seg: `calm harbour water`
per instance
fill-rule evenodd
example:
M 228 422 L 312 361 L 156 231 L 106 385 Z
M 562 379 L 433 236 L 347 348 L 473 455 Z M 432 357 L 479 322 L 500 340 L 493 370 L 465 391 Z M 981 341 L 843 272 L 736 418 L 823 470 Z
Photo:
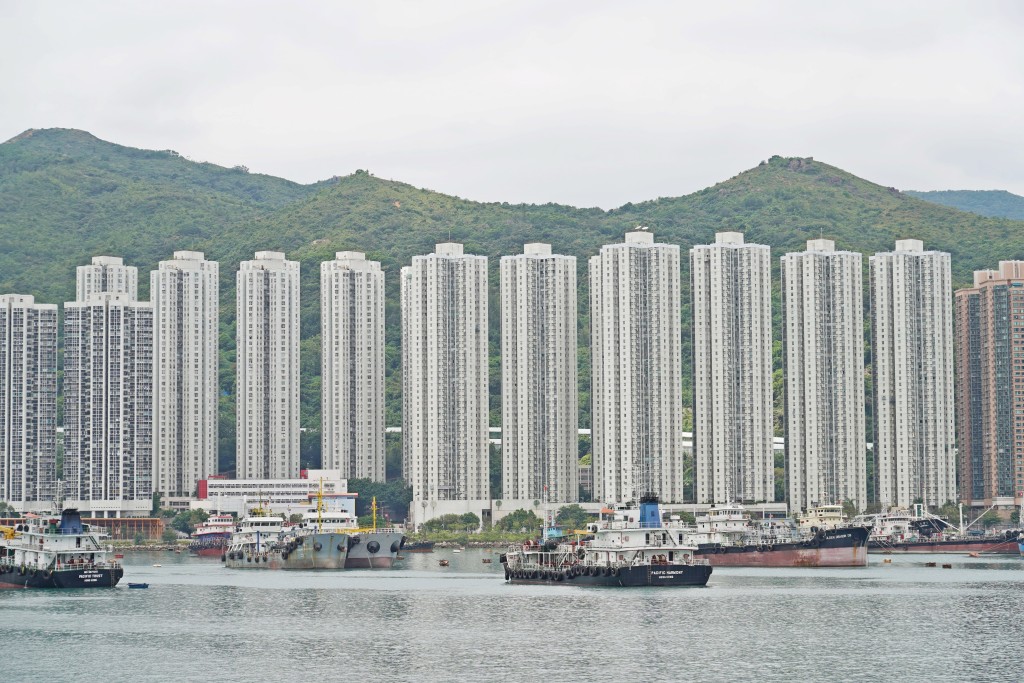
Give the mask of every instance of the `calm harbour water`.
M 329 573 L 228 570 L 215 559 L 165 553 L 129 553 L 123 583 L 113 590 L 54 591 L 0 590 L 0 629 L 5 647 L 2 681 L 322 681 L 343 680 L 438 681 L 876 681 L 1012 681 L 1024 679 L 1020 651 L 1024 629 L 1024 558 L 971 558 L 962 555 L 893 557 L 891 565 L 872 554 L 868 568 L 835 570 L 717 568 L 707 588 L 615 589 L 505 585 L 497 554 L 471 549 L 457 555 L 448 550 L 408 556 L 402 569 Z M 151 583 L 149 590 L 128 590 L 127 581 Z M 925 568 L 926 561 L 953 563 L 953 569 Z M 442 557 L 451 560 L 450 568 L 437 566 Z

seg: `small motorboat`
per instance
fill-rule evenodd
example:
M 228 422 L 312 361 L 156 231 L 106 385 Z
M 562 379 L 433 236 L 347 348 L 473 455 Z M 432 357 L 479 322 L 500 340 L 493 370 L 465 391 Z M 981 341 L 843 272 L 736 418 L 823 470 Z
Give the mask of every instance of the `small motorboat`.
M 490 564 L 494 562 L 493 561 L 491 558 L 483 558 L 482 561 L 482 563 L 486 564 Z
M 443 560 L 439 560 L 439 566 L 444 567 L 446 567 L 450 565 L 449 560 L 445 559 L 441 559 Z
M 977 552 L 973 551 L 969 552 L 968 556 L 974 558 L 979 558 L 980 556 L 981 555 Z
M 147 589 L 150 585 L 147 583 L 138 583 L 128 582 L 128 589 Z
M 451 551 L 454 553 L 461 553 L 463 549 L 459 548 L 455 548 Z

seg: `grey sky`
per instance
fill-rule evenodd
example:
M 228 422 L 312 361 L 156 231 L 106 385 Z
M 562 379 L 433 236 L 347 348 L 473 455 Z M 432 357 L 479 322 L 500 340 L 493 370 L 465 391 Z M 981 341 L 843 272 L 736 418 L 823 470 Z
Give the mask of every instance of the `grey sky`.
M 73 127 L 124 145 L 178 151 L 192 158 L 308 182 L 365 168 L 381 176 L 476 200 L 554 202 L 610 208 L 625 202 L 686 194 L 728 178 L 774 154 L 812 156 L 879 183 L 906 189 L 1005 189 L 1024 195 L 1024 39 L 1024 4 L 1009 2 L 525 2 L 51 2 L 0 0 L 0 140 L 29 128 Z

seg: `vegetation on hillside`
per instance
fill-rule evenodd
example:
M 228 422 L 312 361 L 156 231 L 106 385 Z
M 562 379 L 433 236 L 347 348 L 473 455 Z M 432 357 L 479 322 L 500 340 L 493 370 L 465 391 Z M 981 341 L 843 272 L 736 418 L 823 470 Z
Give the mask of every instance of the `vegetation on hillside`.
M 694 244 L 710 242 L 717 230 L 745 231 L 747 241 L 772 245 L 776 270 L 782 252 L 803 249 L 805 240 L 822 236 L 836 240 L 837 247 L 869 253 L 891 249 L 896 238 L 912 237 L 952 254 L 955 283 L 969 283 L 973 269 L 992 267 L 1001 259 L 1024 258 L 1024 223 L 981 217 L 916 199 L 893 188 L 884 188 L 812 159 L 774 157 L 726 181 L 685 197 L 661 198 L 608 211 L 562 206 L 474 202 L 378 178 L 364 170 L 311 185 L 190 161 L 171 151 L 146 151 L 110 144 L 78 130 L 31 130 L 0 146 L 0 291 L 34 294 L 39 301 L 60 303 L 74 298 L 74 268 L 98 254 L 120 255 L 140 269 L 140 297 L 148 297 L 148 272 L 178 249 L 196 249 L 221 263 L 221 379 L 220 468 L 228 472 L 234 465 L 235 274 L 238 264 L 258 250 L 277 249 L 302 262 L 302 384 L 303 464 L 319 464 L 320 383 L 319 263 L 341 250 L 358 250 L 381 262 L 386 273 L 387 424 L 399 426 L 401 407 L 399 269 L 447 238 L 465 243 L 466 252 L 490 256 L 491 423 L 500 425 L 500 327 L 498 289 L 499 257 L 520 252 L 525 241 L 550 241 L 555 252 L 577 257 L 579 296 L 580 425 L 589 428 L 589 321 L 587 259 L 637 225 L 649 225 L 658 241 L 681 245 L 684 283 L 688 280 L 687 250 Z M 690 403 L 689 288 L 683 287 L 684 401 Z M 389 443 L 389 473 L 393 475 L 401 455 Z M 776 340 L 781 319 L 776 296 Z
M 985 216 L 1011 219 L 1016 220 L 1024 220 L 1024 197 L 1002 190 L 979 191 L 959 190 L 920 192 L 907 190 L 907 194 L 926 201 Z

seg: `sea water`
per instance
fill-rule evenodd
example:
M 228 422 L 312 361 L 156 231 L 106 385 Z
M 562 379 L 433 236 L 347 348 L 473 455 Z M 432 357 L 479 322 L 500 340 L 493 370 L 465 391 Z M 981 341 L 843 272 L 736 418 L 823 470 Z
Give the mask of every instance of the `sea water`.
M 1024 560 L 1018 557 L 914 556 L 870 556 L 869 567 L 854 569 L 716 569 L 707 587 L 625 589 L 507 585 L 496 552 L 470 549 L 458 555 L 446 550 L 408 556 L 400 569 L 316 573 L 227 569 L 216 559 L 169 553 L 128 553 L 124 580 L 118 588 L 64 591 L 0 590 L 0 634 L 4 645 L 2 681 L 546 681 L 1015 681 L 1024 678 L 1021 654 L 1024 606 Z M 149 582 L 148 590 L 129 590 L 127 582 Z

